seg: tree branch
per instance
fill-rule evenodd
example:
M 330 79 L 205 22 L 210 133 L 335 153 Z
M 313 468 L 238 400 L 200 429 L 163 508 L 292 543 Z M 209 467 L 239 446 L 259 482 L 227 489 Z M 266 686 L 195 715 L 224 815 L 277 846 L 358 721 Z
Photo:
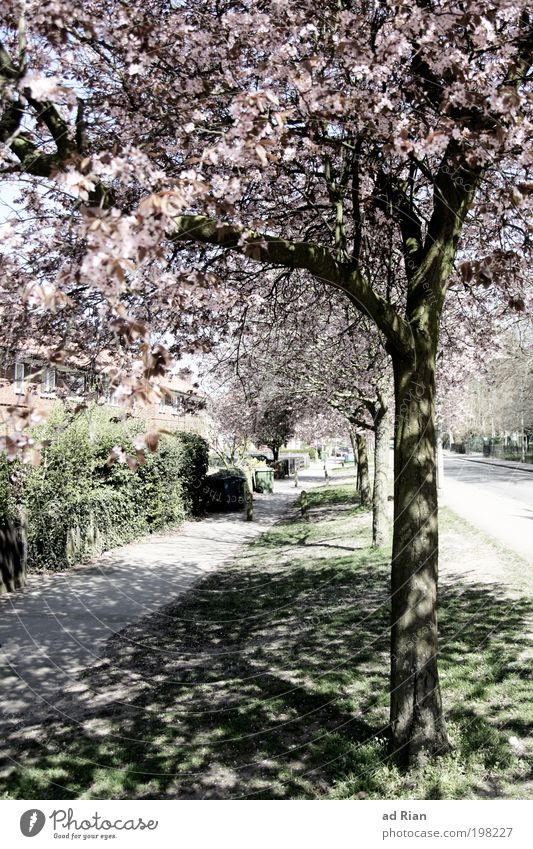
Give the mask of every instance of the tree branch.
M 289 268 L 307 270 L 316 278 L 344 292 L 359 310 L 374 320 L 387 339 L 390 346 L 403 355 L 410 355 L 413 351 L 411 331 L 407 323 L 386 300 L 377 294 L 358 268 L 352 270 L 349 265 L 338 262 L 325 247 L 312 243 L 291 241 L 274 235 L 257 233 L 238 225 L 220 223 L 203 215 L 184 215 L 174 219 L 176 230 L 169 237 L 175 240 L 209 244 L 247 256 L 256 261 Z
M 49 101 L 41 102 L 33 98 L 29 89 L 25 88 L 24 94 L 30 106 L 34 109 L 38 120 L 42 120 L 49 131 L 55 143 L 59 155 L 65 159 L 73 152 L 73 145 L 69 135 L 69 126 L 66 121 L 62 118 L 56 107 Z

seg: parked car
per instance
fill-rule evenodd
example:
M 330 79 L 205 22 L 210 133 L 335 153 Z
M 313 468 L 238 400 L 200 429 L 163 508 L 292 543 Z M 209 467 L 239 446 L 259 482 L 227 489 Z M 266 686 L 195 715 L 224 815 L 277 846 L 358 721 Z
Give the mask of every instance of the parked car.
M 255 453 L 250 453 L 250 457 L 261 462 L 271 462 L 273 458 L 272 457 L 262 453 L 257 453 L 253 452 Z

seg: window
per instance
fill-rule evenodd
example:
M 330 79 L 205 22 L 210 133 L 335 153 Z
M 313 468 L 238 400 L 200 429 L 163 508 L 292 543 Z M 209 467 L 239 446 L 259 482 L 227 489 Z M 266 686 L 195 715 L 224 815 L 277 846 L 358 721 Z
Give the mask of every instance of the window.
M 84 373 L 84 392 L 87 393 L 96 394 L 100 395 L 104 390 L 104 378 L 99 374 L 92 372 Z
M 47 395 L 55 393 L 56 383 L 56 373 L 55 369 L 51 368 L 45 368 L 42 375 L 41 394 L 46 394 Z
M 16 362 L 15 365 L 14 386 L 16 394 L 25 394 L 25 363 L 21 362 Z
M 84 396 L 85 386 L 85 379 L 83 373 L 79 372 L 74 372 L 62 371 L 61 375 L 62 377 L 62 382 L 68 393 L 68 396 L 72 398 L 78 398 Z
M 163 398 L 162 398 L 159 403 L 160 410 L 166 413 L 175 413 L 176 403 L 176 394 L 170 390 L 166 390 Z

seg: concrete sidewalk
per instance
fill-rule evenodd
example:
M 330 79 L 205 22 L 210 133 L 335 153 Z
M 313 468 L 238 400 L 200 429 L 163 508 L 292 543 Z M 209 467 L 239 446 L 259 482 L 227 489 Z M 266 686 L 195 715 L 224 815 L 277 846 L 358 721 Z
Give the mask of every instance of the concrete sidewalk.
M 0 597 L 0 734 L 53 707 L 54 694 L 68 685 L 87 666 L 96 660 L 106 640 L 120 630 L 180 596 L 202 577 L 232 559 L 241 547 L 258 536 L 279 519 L 288 514 L 300 490 L 324 483 L 322 467 L 316 466 L 300 474 L 300 489 L 295 489 L 293 479 L 276 481 L 274 495 L 257 496 L 254 503 L 255 522 L 246 522 L 244 512 L 212 515 L 200 521 L 187 522 L 174 532 L 156 535 L 109 552 L 89 563 L 63 572 L 30 576 L 27 588 Z

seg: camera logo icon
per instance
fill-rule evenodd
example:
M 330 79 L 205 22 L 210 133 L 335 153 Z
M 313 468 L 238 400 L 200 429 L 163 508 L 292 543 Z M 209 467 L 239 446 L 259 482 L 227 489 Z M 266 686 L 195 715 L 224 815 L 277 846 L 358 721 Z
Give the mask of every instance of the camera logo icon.
M 20 829 L 23 835 L 27 837 L 33 837 L 40 833 L 44 826 L 46 821 L 45 813 L 37 809 L 30 809 L 23 813 L 20 819 Z

